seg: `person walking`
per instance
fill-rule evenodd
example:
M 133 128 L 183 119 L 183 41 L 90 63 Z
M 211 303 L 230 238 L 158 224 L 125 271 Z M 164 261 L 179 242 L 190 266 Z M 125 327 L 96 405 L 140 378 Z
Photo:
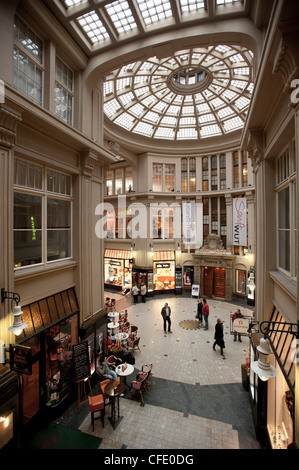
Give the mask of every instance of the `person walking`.
M 236 318 L 244 318 L 240 311 L 240 309 L 237 309 L 232 318 L 232 323 L 234 322 Z M 235 330 L 234 332 L 234 341 L 238 340 L 237 339 L 237 337 L 238 335 L 238 339 L 241 343 L 242 341 L 240 333 L 239 335 Z
M 202 314 L 203 304 L 201 298 L 199 298 L 197 302 L 197 317 L 200 323 L 202 323 Z
M 132 295 L 134 300 L 134 304 L 138 303 L 138 289 L 137 284 L 134 284 L 133 288 L 132 286 Z
M 168 304 L 169 303 L 165 303 L 165 304 L 161 311 L 161 314 L 163 318 L 164 326 L 164 332 L 166 333 L 167 322 L 168 324 L 168 333 L 172 333 L 171 328 L 171 317 L 170 319 L 171 313 L 171 309 Z
M 209 306 L 205 298 L 204 297 L 203 302 L 202 313 L 204 318 L 205 324 L 205 325 L 204 329 L 207 330 L 209 329 L 209 325 L 208 321 L 209 315 Z
M 146 294 L 146 288 L 145 284 L 142 283 L 141 285 L 140 292 L 143 304 L 144 303 L 146 302 L 145 298 Z
M 217 344 L 220 348 L 221 355 L 224 356 L 223 351 L 224 347 L 225 348 L 223 328 L 223 323 L 221 319 L 219 317 L 215 326 L 215 332 L 214 337 L 215 341 L 213 345 L 213 350 L 216 351 L 215 347 Z

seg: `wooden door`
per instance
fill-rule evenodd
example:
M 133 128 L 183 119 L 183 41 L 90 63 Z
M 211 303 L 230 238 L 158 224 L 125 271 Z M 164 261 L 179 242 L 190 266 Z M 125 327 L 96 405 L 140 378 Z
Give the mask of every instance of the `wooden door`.
M 208 297 L 213 297 L 213 268 L 211 267 L 205 267 L 204 270 L 204 295 Z
M 225 268 L 214 268 L 214 296 L 216 297 L 225 298 Z

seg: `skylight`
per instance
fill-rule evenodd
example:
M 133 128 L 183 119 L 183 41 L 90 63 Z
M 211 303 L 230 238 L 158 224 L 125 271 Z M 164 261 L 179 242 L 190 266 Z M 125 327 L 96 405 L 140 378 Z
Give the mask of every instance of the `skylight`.
M 114 70 L 104 81 L 104 112 L 108 119 L 120 126 L 135 133 L 139 133 L 149 138 L 173 140 L 192 140 L 223 135 L 238 130 L 243 127 L 253 88 L 252 79 L 252 67 L 253 57 L 248 49 L 238 46 L 217 45 L 217 46 L 200 47 L 176 52 L 173 56 L 160 60 L 156 57 L 126 65 Z M 148 83 L 146 87 L 142 86 L 144 82 Z M 224 72 L 227 78 L 223 81 Z

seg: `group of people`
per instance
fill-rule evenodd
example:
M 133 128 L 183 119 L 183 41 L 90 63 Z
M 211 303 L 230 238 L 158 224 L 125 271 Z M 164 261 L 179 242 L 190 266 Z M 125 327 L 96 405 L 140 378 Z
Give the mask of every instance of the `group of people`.
M 196 316 L 201 324 L 204 319 L 204 330 L 209 330 L 209 306 L 205 298 L 202 299 L 200 298 L 197 303 L 197 314 Z M 223 350 L 225 347 L 223 326 L 223 322 L 221 318 L 218 318 L 215 327 L 213 350 L 215 351 L 216 345 L 220 347 L 220 352 L 223 357 L 224 355 Z M 164 332 L 172 333 L 171 328 L 171 309 L 167 302 L 163 307 L 161 313 L 163 321 Z M 237 309 L 232 318 L 232 322 L 239 317 L 243 318 L 240 309 Z M 239 341 L 242 342 L 241 335 L 234 331 L 234 341 L 236 341 L 238 336 Z
M 139 290 L 137 286 L 137 284 L 134 284 L 131 290 L 131 293 L 133 297 L 134 304 L 138 303 L 138 300 Z M 146 295 L 146 287 L 144 283 L 142 283 L 140 287 L 140 293 L 143 304 L 144 303 L 147 301 L 145 299 Z M 126 289 L 123 295 L 126 296 L 129 292 L 130 294 L 130 288 L 126 288 Z

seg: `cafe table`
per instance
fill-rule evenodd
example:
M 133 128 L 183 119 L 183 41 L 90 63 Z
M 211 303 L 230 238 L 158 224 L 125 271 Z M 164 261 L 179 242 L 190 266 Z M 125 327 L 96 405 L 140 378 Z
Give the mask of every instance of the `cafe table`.
M 105 393 L 111 400 L 111 416 L 108 418 L 114 430 L 116 428 L 122 419 L 123 418 L 120 414 L 119 397 L 125 390 L 125 384 L 122 382 L 120 382 L 116 385 L 115 381 L 110 383 L 105 386 Z
M 117 318 L 119 317 L 119 312 L 109 312 L 108 315 L 109 319 L 112 319 L 112 321 Z
M 121 365 L 117 366 L 115 370 L 117 374 L 121 377 L 124 377 L 124 384 L 127 385 L 126 378 L 127 376 L 132 374 L 134 370 L 134 366 L 130 364 L 119 364 Z M 124 367 L 124 371 L 123 369 Z
M 108 328 L 112 330 L 113 330 L 119 327 L 119 323 L 117 322 L 109 322 L 107 325 Z

